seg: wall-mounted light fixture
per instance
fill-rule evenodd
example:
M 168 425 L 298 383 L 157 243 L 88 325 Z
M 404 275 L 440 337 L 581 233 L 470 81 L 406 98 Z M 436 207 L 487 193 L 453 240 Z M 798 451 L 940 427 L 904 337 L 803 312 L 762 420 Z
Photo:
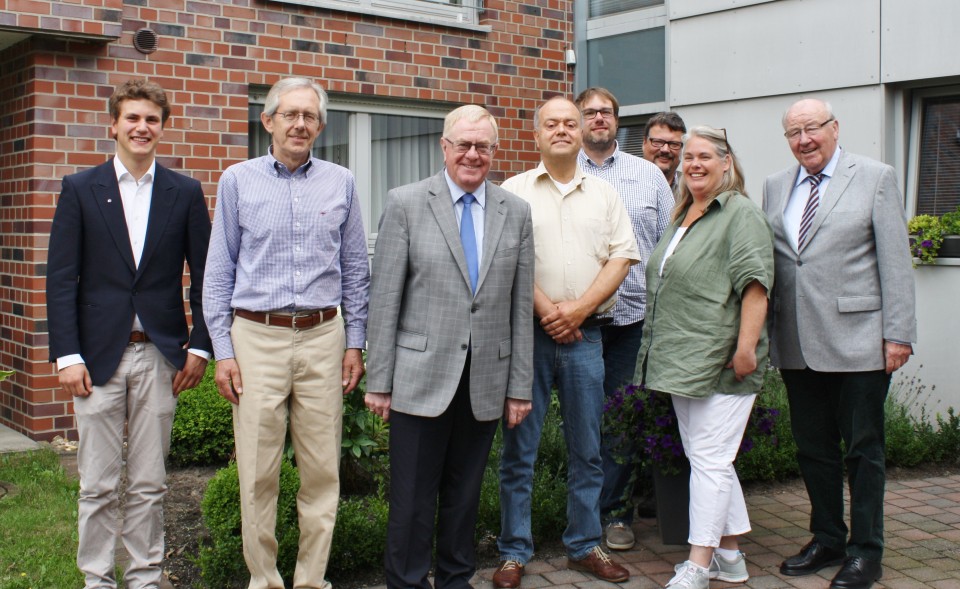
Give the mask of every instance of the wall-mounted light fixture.
M 565 62 L 568 67 L 572 67 L 576 65 L 577 61 L 576 54 L 572 47 L 565 50 L 564 54 L 565 58 Z

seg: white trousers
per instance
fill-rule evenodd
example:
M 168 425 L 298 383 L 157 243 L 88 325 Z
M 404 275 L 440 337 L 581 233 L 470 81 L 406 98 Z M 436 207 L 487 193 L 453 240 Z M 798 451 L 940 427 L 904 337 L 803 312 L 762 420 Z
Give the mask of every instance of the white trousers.
M 672 399 L 677 416 L 684 450 L 691 464 L 689 519 L 690 527 L 688 542 L 694 546 L 718 547 L 721 537 L 745 534 L 751 529 L 746 505 L 734 464 L 756 395 L 715 394 L 707 398 L 693 399 L 674 395 Z
M 169 450 L 172 423 L 176 404 L 172 383 L 176 370 L 152 343 L 131 343 L 127 347 L 116 372 L 104 386 L 94 386 L 90 396 L 73 398 L 79 437 L 78 466 L 80 481 L 78 512 L 79 543 L 77 565 L 84 574 L 86 589 L 112 589 L 117 587 L 115 575 L 115 549 L 118 530 L 118 500 L 125 425 L 127 429 L 126 475 L 127 479 L 125 511 L 120 536 L 130 558 L 124 576 L 126 586 L 131 589 L 154 588 L 160 584 L 164 544 L 162 503 L 166 488 L 165 459 Z

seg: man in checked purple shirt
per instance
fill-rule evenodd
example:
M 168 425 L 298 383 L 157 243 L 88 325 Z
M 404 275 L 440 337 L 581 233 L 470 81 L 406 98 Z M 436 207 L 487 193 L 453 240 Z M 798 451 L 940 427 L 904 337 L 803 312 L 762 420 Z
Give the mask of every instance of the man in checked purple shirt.
M 288 418 L 301 481 L 297 504 L 300 527 L 299 551 L 293 587 L 323 589 L 339 495 L 338 465 L 341 439 L 342 395 L 352 391 L 364 373 L 361 351 L 365 343 L 369 278 L 366 242 L 354 176 L 345 168 L 311 157 L 311 147 L 325 125 L 327 98 L 323 88 L 305 78 L 286 78 L 274 84 L 267 96 L 261 121 L 273 139 L 268 155 L 231 166 L 221 176 L 203 292 L 204 311 L 216 358 L 216 381 L 221 395 L 233 403 L 233 418 L 240 486 L 244 557 L 251 576 L 249 589 L 281 589 L 285 586 L 277 569 L 276 512 L 280 463 Z

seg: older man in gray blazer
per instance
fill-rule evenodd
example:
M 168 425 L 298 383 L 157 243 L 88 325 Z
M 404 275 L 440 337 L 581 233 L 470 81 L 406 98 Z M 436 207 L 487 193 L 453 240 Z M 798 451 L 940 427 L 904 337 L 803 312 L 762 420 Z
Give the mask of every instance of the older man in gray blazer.
M 437 523 L 436 588 L 467 588 L 476 568 L 474 537 L 481 483 L 491 444 L 501 415 L 509 428 L 519 424 L 531 409 L 534 245 L 531 212 L 527 202 L 485 180 L 498 144 L 496 120 L 482 107 L 470 105 L 453 110 L 446 118 L 442 140 L 444 171 L 423 181 L 389 191 L 381 220 L 373 264 L 366 405 L 391 424 L 390 441 L 391 482 L 387 545 L 385 558 L 387 587 L 428 588 L 435 515 Z
M 780 572 L 792 576 L 812 574 L 827 566 L 844 563 L 829 585 L 837 589 L 867 589 L 880 577 L 883 548 L 884 444 L 884 403 L 892 373 L 908 361 L 916 335 L 914 282 L 908 249 L 905 212 L 892 167 L 845 151 L 838 146 L 839 125 L 828 102 L 807 99 L 796 103 L 783 115 L 784 134 L 799 164 L 766 178 L 763 205 L 774 231 L 776 283 L 770 317 L 771 360 L 781 371 L 787 390 L 800 467 L 811 502 L 811 540 L 798 554 L 783 561 Z M 851 498 L 849 538 L 844 518 L 843 478 L 845 463 Z

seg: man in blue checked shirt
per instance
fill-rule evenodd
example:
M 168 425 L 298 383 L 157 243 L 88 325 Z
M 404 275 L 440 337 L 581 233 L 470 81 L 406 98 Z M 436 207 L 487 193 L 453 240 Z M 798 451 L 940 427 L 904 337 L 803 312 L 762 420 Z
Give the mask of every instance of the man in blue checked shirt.
M 669 223 L 674 203 L 674 197 L 662 171 L 653 163 L 621 151 L 616 140 L 619 116 L 619 104 L 615 96 L 605 88 L 593 87 L 582 92 L 575 101 L 583 117 L 583 146 L 579 156 L 579 165 L 586 173 L 600 177 L 614 186 L 626 207 L 640 252 L 641 262 L 630 267 L 627 277 L 617 291 L 617 302 L 611 311 L 607 313 L 610 323 L 601 327 L 605 373 L 604 390 L 607 398 L 632 380 L 640 346 L 646 302 L 645 268 L 647 259 Z M 630 550 L 635 541 L 632 529 L 633 505 L 624 500 L 632 467 L 631 463 L 617 464 L 610 447 L 613 441 L 604 436 L 602 452 L 604 479 L 600 502 L 600 510 L 607 547 L 614 550 Z
M 202 300 L 217 362 L 216 381 L 220 394 L 232 403 L 240 490 L 244 557 L 250 573 L 249 589 L 279 589 L 285 586 L 276 566 L 277 546 L 275 531 L 279 471 L 288 418 L 301 481 L 297 504 L 300 528 L 299 551 L 293 583 L 294 588 L 323 588 L 338 502 L 342 407 L 341 395 L 353 390 L 364 373 L 361 351 L 365 343 L 369 277 L 367 248 L 354 176 L 346 169 L 311 156 L 311 148 L 325 124 L 327 99 L 324 89 L 305 78 L 287 78 L 276 83 L 268 93 L 261 121 L 273 138 L 268 154 L 227 168 L 220 180 Z

